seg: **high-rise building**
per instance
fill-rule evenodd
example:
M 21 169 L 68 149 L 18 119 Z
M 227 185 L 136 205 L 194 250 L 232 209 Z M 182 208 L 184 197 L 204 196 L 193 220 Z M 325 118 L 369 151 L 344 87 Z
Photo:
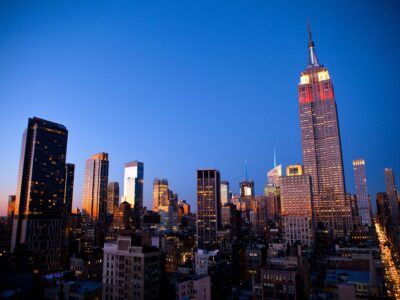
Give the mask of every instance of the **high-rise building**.
M 226 204 L 231 202 L 229 188 L 229 182 L 227 181 L 221 181 L 221 185 L 220 189 L 221 195 L 221 204 L 222 206 Z
M 272 185 L 277 186 L 278 182 L 278 178 L 282 176 L 282 165 L 277 165 L 279 166 L 276 166 L 267 173 L 267 185 Z
M 392 224 L 396 225 L 399 221 L 398 220 L 398 192 L 396 187 L 395 180 L 394 172 L 392 168 L 385 168 L 384 172 L 385 176 L 385 182 L 386 192 L 388 199 L 390 215 Z
M 310 176 L 308 175 L 290 175 L 290 169 L 286 175 L 279 178 L 281 214 L 282 220 L 283 237 L 286 243 L 293 244 L 300 241 L 303 245 L 311 246 L 313 243 L 313 233 L 314 225 L 312 207 L 312 200 Z
M 351 227 L 351 212 L 350 205 L 346 201 L 346 195 L 342 157 L 342 153 L 337 110 L 333 88 L 328 69 L 319 63 L 316 55 L 310 29 L 308 46 L 309 60 L 306 68 L 301 74 L 298 87 L 300 112 L 300 120 L 304 173 L 311 176 L 313 200 L 317 222 L 321 222 L 337 236 L 343 236 Z
M 253 198 L 255 196 L 254 187 L 254 181 L 251 181 L 245 180 L 241 182 L 240 183 L 240 195 L 242 198 L 245 197 L 249 197 Z
M 7 216 L 7 224 L 8 222 L 9 226 L 12 226 L 13 218 L 14 220 L 15 206 L 16 196 L 14 195 L 9 195 L 8 199 Z
M 169 197 L 170 201 L 168 209 L 168 215 L 164 220 L 164 222 L 171 230 L 174 226 L 175 228 L 178 224 L 178 194 L 170 190 L 170 192 L 169 190 L 170 195 Z M 161 223 L 163 221 L 162 219 Z
M 70 163 L 66 163 L 65 184 L 64 200 L 65 210 L 66 214 L 71 214 L 72 211 L 73 197 L 74 181 L 75 165 Z
M 134 161 L 125 164 L 124 173 L 124 188 L 123 201 L 127 201 L 136 210 L 134 211 L 140 212 L 143 206 L 143 191 L 144 169 L 144 164 L 138 161 Z
M 119 199 L 120 195 L 119 188 L 119 183 L 117 182 L 110 182 L 108 183 L 107 194 L 107 207 L 106 211 L 108 215 L 112 215 L 119 205 Z
M 105 222 L 107 199 L 108 174 L 109 166 L 108 154 L 103 152 L 91 156 L 86 162 L 84 182 L 82 204 L 83 212 L 94 221 L 100 223 Z
M 130 217 L 131 219 L 131 205 L 127 202 L 125 201 L 120 204 L 115 210 L 113 216 L 113 220 L 111 225 L 111 229 L 118 232 L 119 230 L 128 229 L 130 228 L 131 222 Z
M 379 192 L 381 193 L 377 193 L 376 198 L 377 213 L 377 217 L 380 223 L 386 229 L 387 229 L 390 222 L 391 217 L 390 214 L 390 209 L 389 200 L 387 194 L 383 192 Z
M 278 227 L 280 223 L 281 216 L 280 191 L 279 187 L 272 185 L 267 185 L 264 190 L 264 195 L 266 199 L 267 212 L 267 222 L 271 225 L 275 227 Z
M 157 212 L 161 211 L 164 212 L 168 212 L 169 207 L 170 203 L 170 194 L 168 186 L 168 180 L 166 179 L 161 179 L 157 178 L 153 180 L 153 211 Z
M 358 213 L 361 219 L 361 224 L 371 226 L 371 210 L 369 197 L 367 187 L 365 167 L 365 161 L 362 159 L 353 160 L 353 166 L 355 181 L 356 189 L 356 193 Z
M 205 170 L 197 170 L 197 245 L 198 249 L 212 250 L 217 248 L 217 232 L 220 227 L 221 221 L 221 212 L 220 189 L 220 171 L 207 169 Z
M 14 195 L 9 195 L 8 199 L 7 216 L 4 229 L 4 238 L 2 239 L 1 221 L 0 224 L 0 251 L 6 250 L 4 251 L 9 252 L 11 244 L 12 230 L 12 226 L 14 218 L 15 208 L 15 204 L 16 196 Z
M 160 299 L 159 289 L 160 285 L 161 261 L 161 253 L 157 248 L 149 247 L 134 246 L 130 236 L 119 236 L 117 242 L 107 243 L 104 244 L 103 277 L 103 299 L 156 299 Z
M 19 244 L 25 244 L 26 249 L 33 254 L 33 268 L 39 272 L 54 270 L 59 267 L 60 253 L 62 234 L 62 220 L 64 205 L 65 175 L 66 167 L 65 163 L 67 146 L 68 130 L 62 125 L 35 117 L 29 119 L 27 128 L 23 136 L 16 196 L 11 245 L 12 252 Z

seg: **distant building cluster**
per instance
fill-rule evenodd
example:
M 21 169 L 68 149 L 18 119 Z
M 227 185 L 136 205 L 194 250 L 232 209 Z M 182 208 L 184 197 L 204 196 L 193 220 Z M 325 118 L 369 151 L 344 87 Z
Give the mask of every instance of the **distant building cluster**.
M 0 222 L 0 299 L 181 299 L 359 299 L 364 298 L 389 299 L 400 297 L 400 268 L 398 258 L 400 253 L 399 198 L 393 168 L 384 169 L 385 191 L 376 195 L 377 213 L 373 213 L 367 187 L 365 159 L 353 159 L 356 195 L 349 194 L 346 189 L 336 101 L 329 72 L 317 59 L 313 40 L 309 30 L 308 65 L 300 75 L 298 96 L 303 164 L 288 164 L 285 169 L 274 160 L 274 167 L 267 173 L 262 195 L 256 195 L 254 182 L 246 175 L 238 185 L 238 193 L 232 193 L 233 185 L 222 177 L 218 169 L 196 169 L 196 206 L 195 211 L 172 190 L 166 178 L 153 178 L 152 209 L 144 207 L 144 162 L 134 161 L 125 163 L 123 183 L 109 181 L 109 154 L 104 152 L 91 155 L 86 162 L 83 184 L 82 209 L 73 211 L 73 196 L 75 165 L 66 162 L 68 131 L 65 126 L 35 117 L 29 119 L 23 138 L 16 194 L 9 197 L 7 216 Z

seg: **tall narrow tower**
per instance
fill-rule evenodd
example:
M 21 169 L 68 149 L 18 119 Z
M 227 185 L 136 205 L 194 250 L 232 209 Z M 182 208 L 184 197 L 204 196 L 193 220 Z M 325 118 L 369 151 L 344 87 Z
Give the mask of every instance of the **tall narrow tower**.
M 337 111 L 333 88 L 328 69 L 319 63 L 316 54 L 310 28 L 307 29 L 309 38 L 308 47 L 309 54 L 307 67 L 301 74 L 298 88 L 303 160 L 305 174 L 311 175 L 314 211 L 317 222 L 321 222 L 337 236 L 343 236 L 351 227 L 351 207 L 346 201 L 346 194 L 343 169 L 342 154 Z
M 117 182 L 110 182 L 108 183 L 107 194 L 107 214 L 110 215 L 114 214 L 114 211 L 118 208 L 119 204 L 120 191 L 119 190 L 119 183 Z
M 101 223 L 105 221 L 107 201 L 107 196 L 108 174 L 109 167 L 108 154 L 106 153 L 99 153 L 91 156 L 86 162 L 82 202 L 84 212 L 94 221 Z
M 217 249 L 217 232 L 219 229 L 221 222 L 220 181 L 220 173 L 216 170 L 207 169 L 205 170 L 197 170 L 197 245 L 198 249 L 213 250 Z
M 353 167 L 355 179 L 356 189 L 356 193 L 358 210 L 361 220 L 361 224 L 371 226 L 371 207 L 368 193 L 365 168 L 365 163 L 364 159 L 357 159 L 353 161 Z
M 392 168 L 385 168 L 384 172 L 385 176 L 385 181 L 386 193 L 388 198 L 389 206 L 389 211 L 391 220 L 390 220 L 393 225 L 395 226 L 399 223 L 398 216 L 398 192 L 396 187 L 395 180 L 394 172 Z
M 65 180 L 64 204 L 64 208 L 66 215 L 71 214 L 72 210 L 73 198 L 74 178 L 75 170 L 75 165 L 70 163 L 66 163 Z
M 144 166 L 143 162 L 133 161 L 125 164 L 124 173 L 124 186 L 123 201 L 127 201 L 135 210 L 135 211 L 140 212 L 143 206 L 143 190 L 144 170 Z
M 157 212 L 161 211 L 164 212 L 168 212 L 170 204 L 170 191 L 168 185 L 168 181 L 167 179 L 163 179 L 155 178 L 153 181 L 153 211 Z

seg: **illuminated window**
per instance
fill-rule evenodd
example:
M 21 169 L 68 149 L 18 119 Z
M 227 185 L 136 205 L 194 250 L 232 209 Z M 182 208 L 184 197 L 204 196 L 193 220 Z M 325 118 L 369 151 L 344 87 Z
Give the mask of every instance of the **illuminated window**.
M 301 74 L 300 83 L 301 84 L 308 84 L 310 83 L 310 79 L 309 75 L 303 74 L 302 76 Z
M 322 81 L 330 79 L 329 74 L 327 70 L 323 70 L 325 71 L 318 72 L 318 81 Z

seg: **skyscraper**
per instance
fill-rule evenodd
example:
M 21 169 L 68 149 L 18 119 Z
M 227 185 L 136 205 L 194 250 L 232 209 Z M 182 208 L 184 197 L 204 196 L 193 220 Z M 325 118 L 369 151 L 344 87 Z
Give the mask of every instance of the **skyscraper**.
M 102 224 L 105 220 L 107 200 L 107 195 L 108 175 L 109 167 L 108 154 L 103 152 L 91 156 L 86 162 L 83 193 L 82 206 L 84 213 L 91 218 L 91 220 Z
M 16 196 L 14 195 L 9 195 L 8 200 L 7 215 L 6 222 L 5 226 L 7 243 L 3 246 L 6 246 L 3 248 L 8 248 L 7 251 L 9 251 L 11 244 L 12 230 L 12 226 L 14 218 L 15 210 L 15 206 Z
M 385 176 L 385 182 L 386 192 L 388 200 L 389 206 L 389 210 L 392 224 L 396 226 L 398 223 L 398 192 L 395 183 L 395 179 L 394 172 L 392 168 L 385 168 L 384 172 Z
M 221 181 L 221 185 L 220 189 L 221 195 L 221 204 L 222 206 L 226 204 L 231 202 L 230 197 L 229 186 L 229 182 L 227 181 Z
M 73 198 L 74 178 L 75 169 L 75 165 L 70 163 L 66 163 L 65 184 L 64 200 L 65 210 L 66 214 L 71 214 L 72 210 Z
M 240 183 L 240 196 L 243 197 L 252 197 L 252 199 L 255 195 L 254 188 L 254 181 L 251 181 L 245 180 L 241 182 Z
M 311 183 L 309 175 L 294 175 L 289 171 L 292 169 L 287 169 L 287 175 L 279 178 L 280 195 L 281 205 L 281 211 L 283 234 L 283 238 L 287 243 L 292 244 L 299 241 L 304 245 L 311 246 L 313 243 L 313 234 L 314 226 L 312 208 Z M 299 169 L 297 173 L 303 173 Z
M 113 220 L 109 231 L 112 232 L 118 233 L 119 230 L 127 229 L 129 228 L 131 224 L 130 225 L 131 219 L 130 221 L 132 211 L 131 209 L 131 205 L 127 202 L 122 202 L 115 210 L 113 214 Z
M 338 236 L 343 236 L 351 227 L 351 209 L 346 200 L 346 195 L 342 157 L 342 153 L 337 111 L 333 88 L 328 69 L 319 63 L 316 55 L 310 29 L 309 30 L 309 40 L 308 44 L 309 58 L 307 67 L 301 74 L 298 88 L 299 98 L 303 161 L 305 174 L 311 176 L 313 200 L 317 222 L 322 222 Z
M 164 212 L 168 212 L 169 207 L 170 203 L 170 194 L 168 186 L 168 180 L 166 179 L 161 179 L 157 178 L 153 180 L 153 211 L 157 212 L 161 211 Z
M 279 166 L 276 166 L 267 173 L 267 185 L 272 185 L 277 186 L 278 180 L 279 177 L 282 176 L 282 165 L 277 165 Z
M 267 221 L 274 227 L 278 227 L 280 223 L 281 215 L 280 193 L 280 191 L 279 187 L 272 185 L 267 185 L 264 190 L 264 195 L 266 200 L 267 212 Z
M 221 212 L 220 189 L 220 171 L 207 169 L 205 170 L 197 170 L 197 245 L 198 249 L 213 250 L 217 248 L 217 231 L 220 227 L 221 221 Z
M 371 226 L 371 207 L 368 193 L 366 180 L 365 163 L 364 159 L 357 159 L 353 161 L 353 166 L 355 181 L 358 212 L 359 216 L 360 216 L 362 225 L 366 225 Z
M 124 173 L 124 189 L 123 200 L 131 204 L 135 211 L 140 212 L 143 206 L 143 190 L 144 168 L 144 164 L 138 161 L 134 161 L 125 164 Z
M 109 182 L 107 190 L 107 208 L 106 210 L 108 215 L 112 215 L 119 205 L 119 199 L 120 195 L 119 188 L 119 183 L 117 182 Z
M 23 135 L 17 188 L 11 246 L 12 251 L 20 244 L 25 244 L 27 250 L 33 253 L 34 268 L 38 271 L 56 270 L 59 266 L 60 253 L 62 234 L 62 217 L 64 206 L 65 174 L 66 168 L 65 164 L 68 134 L 67 129 L 62 125 L 35 117 L 29 119 L 27 128 Z
M 13 218 L 14 220 L 15 206 L 16 196 L 14 195 L 9 195 L 8 199 L 7 216 L 7 222 L 9 226 L 12 226 Z

